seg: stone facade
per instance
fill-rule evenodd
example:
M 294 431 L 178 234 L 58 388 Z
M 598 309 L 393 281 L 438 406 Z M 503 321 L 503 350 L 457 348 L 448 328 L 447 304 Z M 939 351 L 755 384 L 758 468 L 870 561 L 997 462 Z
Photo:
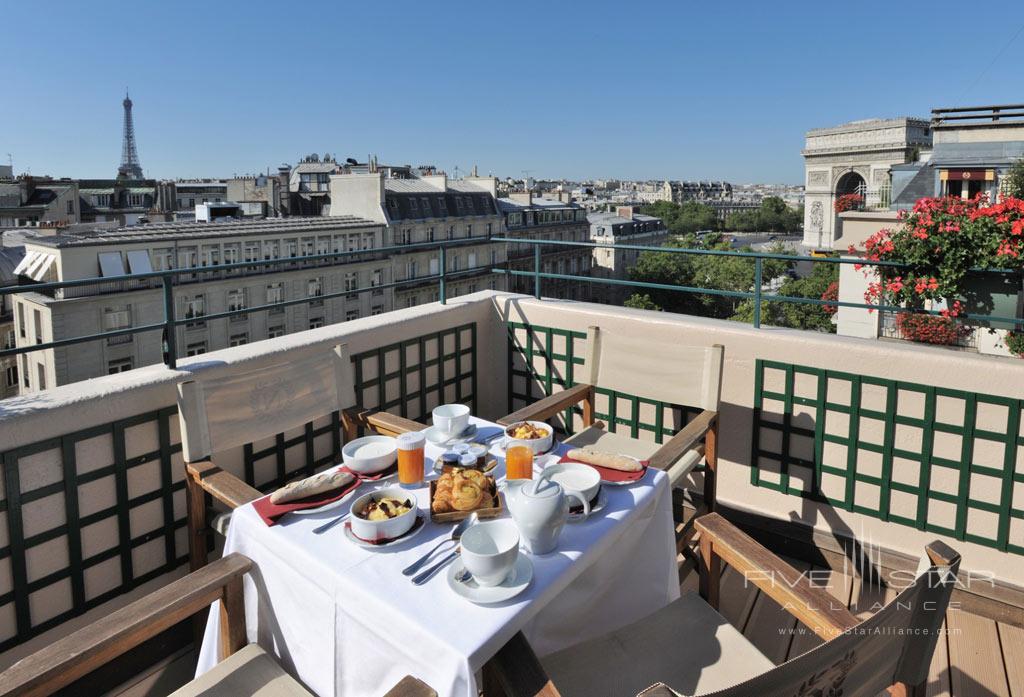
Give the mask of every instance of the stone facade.
M 888 186 L 890 166 L 914 161 L 921 149 L 931 147 L 931 134 L 929 122 L 923 119 L 901 117 L 893 119 L 875 119 L 851 122 L 837 127 L 814 129 L 807 132 L 804 151 L 806 192 L 805 197 L 804 245 L 813 248 L 830 248 L 834 242 L 837 226 L 834 204 L 837 197 L 847 193 L 860 193 L 870 200 L 873 194 Z M 885 202 L 876 198 L 876 203 Z

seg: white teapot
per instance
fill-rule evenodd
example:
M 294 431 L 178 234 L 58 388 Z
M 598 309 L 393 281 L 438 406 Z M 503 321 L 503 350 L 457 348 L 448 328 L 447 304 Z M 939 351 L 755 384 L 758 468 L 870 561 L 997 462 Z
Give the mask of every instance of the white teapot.
M 564 525 L 569 517 L 570 499 L 575 498 L 581 502 L 586 516 L 590 514 L 590 504 L 579 492 L 563 490 L 562 486 L 541 474 L 537 479 L 530 480 L 524 479 L 506 480 L 505 495 L 509 510 L 514 521 L 520 532 L 527 551 L 536 554 L 545 554 L 553 551 L 556 547 L 558 538 Z

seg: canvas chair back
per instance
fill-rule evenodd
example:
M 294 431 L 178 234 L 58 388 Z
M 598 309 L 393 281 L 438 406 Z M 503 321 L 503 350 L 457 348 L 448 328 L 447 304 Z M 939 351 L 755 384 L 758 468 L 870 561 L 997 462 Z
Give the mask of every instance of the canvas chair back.
M 583 374 L 585 381 L 595 386 L 667 403 L 718 411 L 720 397 L 724 348 L 719 345 L 706 347 L 681 345 L 623 333 L 613 333 L 593 326 L 588 329 L 587 345 Z
M 347 345 L 338 345 L 333 350 L 313 352 L 304 358 L 257 367 L 207 379 L 186 381 L 178 384 L 178 402 L 184 458 L 189 463 L 210 457 L 214 453 L 261 439 L 307 423 L 338 410 L 355 405 L 354 380 Z
M 930 566 L 892 602 L 852 630 L 751 680 L 716 693 L 713 697 L 792 697 L 796 695 L 841 695 L 845 697 L 875 697 L 897 681 L 916 686 L 927 678 L 930 662 L 953 587 L 959 561 L 959 557 L 950 567 Z

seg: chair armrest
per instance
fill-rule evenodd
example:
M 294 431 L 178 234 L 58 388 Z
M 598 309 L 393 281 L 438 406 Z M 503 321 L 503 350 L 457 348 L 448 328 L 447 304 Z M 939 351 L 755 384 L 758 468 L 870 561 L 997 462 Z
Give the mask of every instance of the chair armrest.
M 537 401 L 497 420 L 499 424 L 508 425 L 520 421 L 534 420 L 543 421 L 557 414 L 567 408 L 587 399 L 593 400 L 594 386 L 587 384 L 578 384 Z
M 701 535 L 701 551 L 724 561 L 741 574 L 826 641 L 859 624 L 859 620 L 845 607 L 837 607 L 835 599 L 825 589 L 812 585 L 809 578 L 789 565 L 717 513 L 711 513 L 697 519 L 695 525 Z M 714 569 L 718 564 L 710 559 L 702 559 L 702 571 L 709 568 Z M 716 584 L 718 579 L 709 579 Z M 718 591 L 712 591 L 715 597 Z
M 178 623 L 204 609 L 217 600 L 223 599 L 233 586 L 240 596 L 242 576 L 252 568 L 252 561 L 238 554 L 230 554 L 112 613 L 24 658 L 0 674 L 0 697 L 35 695 L 49 695 Z M 244 623 L 244 610 L 239 617 Z M 245 635 L 243 623 L 241 637 Z
M 407 675 L 383 696 L 386 697 L 437 697 L 437 692 L 426 684 L 414 677 Z
M 510 697 L 560 697 L 560 693 L 548 677 L 532 648 L 522 632 L 517 632 L 483 668 L 484 694 L 488 695 L 492 692 Z
M 186 468 L 187 474 L 196 484 L 213 497 L 233 509 L 251 502 L 263 496 L 261 492 L 247 484 L 236 476 L 222 469 L 209 460 L 187 463 Z
M 416 421 L 382 411 L 374 410 L 365 410 L 354 408 L 344 410 L 344 417 L 353 424 L 372 430 L 377 433 L 394 436 L 405 432 L 422 431 L 426 426 Z
M 666 470 L 689 450 L 693 449 L 713 426 L 718 417 L 718 411 L 706 410 L 701 413 L 660 447 L 650 458 L 649 464 L 657 469 Z

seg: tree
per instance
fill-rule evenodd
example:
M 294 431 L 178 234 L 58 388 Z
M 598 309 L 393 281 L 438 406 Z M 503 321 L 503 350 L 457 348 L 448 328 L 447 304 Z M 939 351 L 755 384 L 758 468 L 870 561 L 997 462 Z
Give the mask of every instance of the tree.
M 1007 195 L 1016 198 L 1024 198 L 1024 158 L 1020 158 L 1014 162 L 1006 175 L 1007 185 Z
M 768 325 L 831 332 L 835 332 L 835 326 L 832 322 L 831 315 L 823 305 L 772 301 L 768 300 L 762 302 L 761 323 Z M 817 299 L 822 299 L 831 284 L 838 282 L 838 265 L 831 263 L 815 263 L 811 274 L 802 278 L 789 278 L 783 283 L 778 292 L 778 296 Z M 754 300 L 745 300 L 731 319 L 752 324 L 754 315 Z
M 652 204 L 641 207 L 640 212 L 662 219 L 667 229 L 674 234 L 680 235 L 692 233 L 702 230 L 717 230 L 720 225 L 716 211 L 712 207 L 693 201 L 687 201 L 681 204 L 665 201 L 658 201 Z
M 731 214 L 726 218 L 724 229 L 729 231 L 750 232 L 794 232 L 799 231 L 803 218 L 803 208 L 791 209 L 780 197 L 767 197 L 762 200 L 760 208 L 755 211 L 742 211 Z
M 635 293 L 624 301 L 623 306 L 629 308 L 662 311 L 662 308 L 654 302 L 649 294 L 641 294 Z

